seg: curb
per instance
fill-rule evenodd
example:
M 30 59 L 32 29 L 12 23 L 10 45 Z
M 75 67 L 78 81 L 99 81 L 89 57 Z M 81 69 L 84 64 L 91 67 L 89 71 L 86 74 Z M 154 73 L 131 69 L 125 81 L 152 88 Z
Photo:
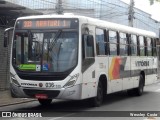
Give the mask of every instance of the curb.
M 8 103 L 0 105 L 0 107 L 3 107 L 13 105 L 25 103 L 29 102 L 38 101 L 33 99 L 31 100 L 27 100 L 16 102 L 12 103 Z

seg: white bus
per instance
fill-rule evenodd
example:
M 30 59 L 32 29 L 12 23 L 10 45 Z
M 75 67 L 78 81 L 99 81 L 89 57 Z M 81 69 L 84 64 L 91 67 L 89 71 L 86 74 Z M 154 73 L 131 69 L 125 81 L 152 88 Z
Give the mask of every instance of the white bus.
M 157 82 L 157 55 L 156 44 L 159 39 L 157 38 L 155 33 L 139 29 L 104 21 L 82 16 L 70 15 L 43 15 L 41 16 L 34 16 L 22 17 L 17 19 L 13 31 L 10 66 L 10 84 L 11 94 L 13 97 L 24 98 L 37 98 L 41 105 L 49 105 L 53 99 L 65 99 L 78 100 L 90 98 L 94 106 L 100 106 L 103 101 L 104 95 L 120 91 L 126 91 L 130 94 L 142 95 L 144 86 Z

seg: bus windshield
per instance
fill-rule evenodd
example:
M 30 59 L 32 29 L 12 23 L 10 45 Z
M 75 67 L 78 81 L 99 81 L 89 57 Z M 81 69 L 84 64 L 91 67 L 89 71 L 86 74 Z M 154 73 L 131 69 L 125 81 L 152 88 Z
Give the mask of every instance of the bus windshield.
M 40 72 L 64 72 L 75 67 L 77 63 L 78 49 L 78 33 L 74 31 L 62 31 L 62 30 L 51 32 L 43 31 L 31 31 L 33 30 L 21 31 L 20 30 L 15 32 L 14 40 L 13 45 L 13 66 L 17 69 L 21 71 Z

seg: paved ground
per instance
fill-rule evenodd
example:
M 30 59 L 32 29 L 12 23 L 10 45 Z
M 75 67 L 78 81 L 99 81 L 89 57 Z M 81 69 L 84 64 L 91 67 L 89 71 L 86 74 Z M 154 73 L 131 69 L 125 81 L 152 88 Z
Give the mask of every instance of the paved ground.
M 121 114 L 125 114 L 122 112 L 131 111 L 156 111 L 160 111 L 160 83 L 156 83 L 158 84 L 150 85 L 145 87 L 145 90 L 143 95 L 139 97 L 135 96 L 128 96 L 124 93 L 126 92 L 112 94 L 107 96 L 105 101 L 101 107 L 90 107 L 87 101 L 62 101 L 56 100 L 58 101 L 53 100 L 52 104 L 49 106 L 45 106 L 47 107 L 42 106 L 36 101 L 13 105 L 8 106 L 0 107 L 0 111 L 15 111 L 22 112 L 22 111 L 46 113 L 46 116 L 51 116 L 53 117 L 37 118 L 20 118 L 22 119 L 16 118 L 0 118 L 3 120 L 54 120 L 103 120 L 160 120 L 160 116 L 159 118 L 155 117 L 154 118 L 140 117 L 97 117 L 99 112 L 100 113 L 104 113 L 109 114 L 106 112 L 112 112 L 115 116 L 116 112 L 114 111 L 118 111 L 123 113 Z M 79 111 L 76 114 L 75 111 Z M 101 114 L 104 115 L 106 114 Z
M 8 90 L 4 90 L 6 91 L 0 91 L 0 107 L 10 105 L 22 103 L 27 102 L 33 101 L 34 99 L 20 98 L 12 98 L 10 94 L 10 91 Z

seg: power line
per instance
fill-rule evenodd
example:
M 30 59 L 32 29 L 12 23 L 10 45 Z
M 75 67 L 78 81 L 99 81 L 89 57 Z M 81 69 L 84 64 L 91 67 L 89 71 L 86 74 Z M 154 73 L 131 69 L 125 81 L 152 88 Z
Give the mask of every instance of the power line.
M 65 5 L 66 3 L 62 5 L 65 7 L 70 7 L 78 9 L 82 9 L 83 8 L 73 6 L 69 4 L 70 5 Z M 57 3 L 45 0 L 42 0 L 48 3 L 55 4 L 56 6 Z
M 101 0 L 102 2 L 116 6 L 122 8 L 127 9 L 127 8 L 113 3 L 108 2 Z
M 96 2 L 92 0 L 86 0 L 92 2 L 97 4 L 97 3 L 103 6 L 105 6 L 111 8 L 113 7 L 108 6 L 108 5 L 97 2 Z M 114 4 L 108 2 L 104 2 L 118 7 L 119 7 L 127 9 L 127 8 Z M 119 11 L 121 10 L 117 10 L 115 11 Z M 122 10 L 121 12 L 123 12 Z M 102 2 L 103 2 L 103 1 L 102 0 Z M 114 8 L 114 10 L 115 10 L 115 9 Z
M 144 15 L 138 12 L 133 12 L 135 13 L 142 16 L 147 17 L 147 16 Z M 149 18 L 150 17 L 148 17 L 148 18 Z
M 82 9 L 77 7 L 74 7 L 70 5 L 65 5 L 63 4 L 63 6 L 70 7 L 71 6 L 72 8 L 76 8 L 76 9 Z M 85 12 L 84 10 L 83 13 L 88 14 L 92 16 L 96 15 L 93 13 L 91 14 L 91 13 L 88 13 L 88 11 Z M 50 2 L 51 1 L 43 0 L 44 2 L 51 3 L 51 4 L 55 4 L 56 5 L 56 3 L 55 2 Z M 95 1 L 87 0 L 94 3 L 98 3 L 93 1 Z M 119 13 L 122 13 L 122 12 L 120 12 L 119 11 L 115 13 L 118 13 L 119 12 Z M 106 15 L 114 14 L 114 13 L 111 13 Z M 113 10 L 114 7 L 110 7 Z M 82 12 L 76 12 L 82 14 Z M 107 5 L 105 5 L 106 7 Z M 125 13 L 124 11 L 123 13 Z M 108 12 L 108 9 L 107 12 Z M 99 3 L 100 4 L 100 3 Z M 97 11 L 97 10 L 96 10 Z M 123 15 L 123 14 L 122 15 Z
M 135 19 L 139 20 L 141 22 L 147 26 L 156 30 L 158 30 L 158 28 L 153 28 L 155 27 L 151 26 L 147 23 L 146 23 L 140 19 L 135 17 Z
M 70 5 L 65 5 L 63 4 L 64 7 L 71 7 L 77 9 L 82 9 L 84 8 L 75 7 L 74 5 L 74 7 Z M 48 0 L 43 0 L 43 1 L 49 3 L 57 5 L 56 4 L 58 3 L 47 1 Z M 92 13 L 88 13 L 88 11 L 83 11 L 83 13 L 87 14 L 94 15 L 94 13 L 90 14 Z M 80 12 L 75 11 L 78 13 L 82 14 L 81 10 Z
M 108 14 L 103 14 L 103 16 L 107 16 L 112 17 L 110 15 L 116 16 L 117 15 L 121 15 L 119 14 L 123 15 L 127 15 L 129 13 L 125 12 L 112 12 Z

